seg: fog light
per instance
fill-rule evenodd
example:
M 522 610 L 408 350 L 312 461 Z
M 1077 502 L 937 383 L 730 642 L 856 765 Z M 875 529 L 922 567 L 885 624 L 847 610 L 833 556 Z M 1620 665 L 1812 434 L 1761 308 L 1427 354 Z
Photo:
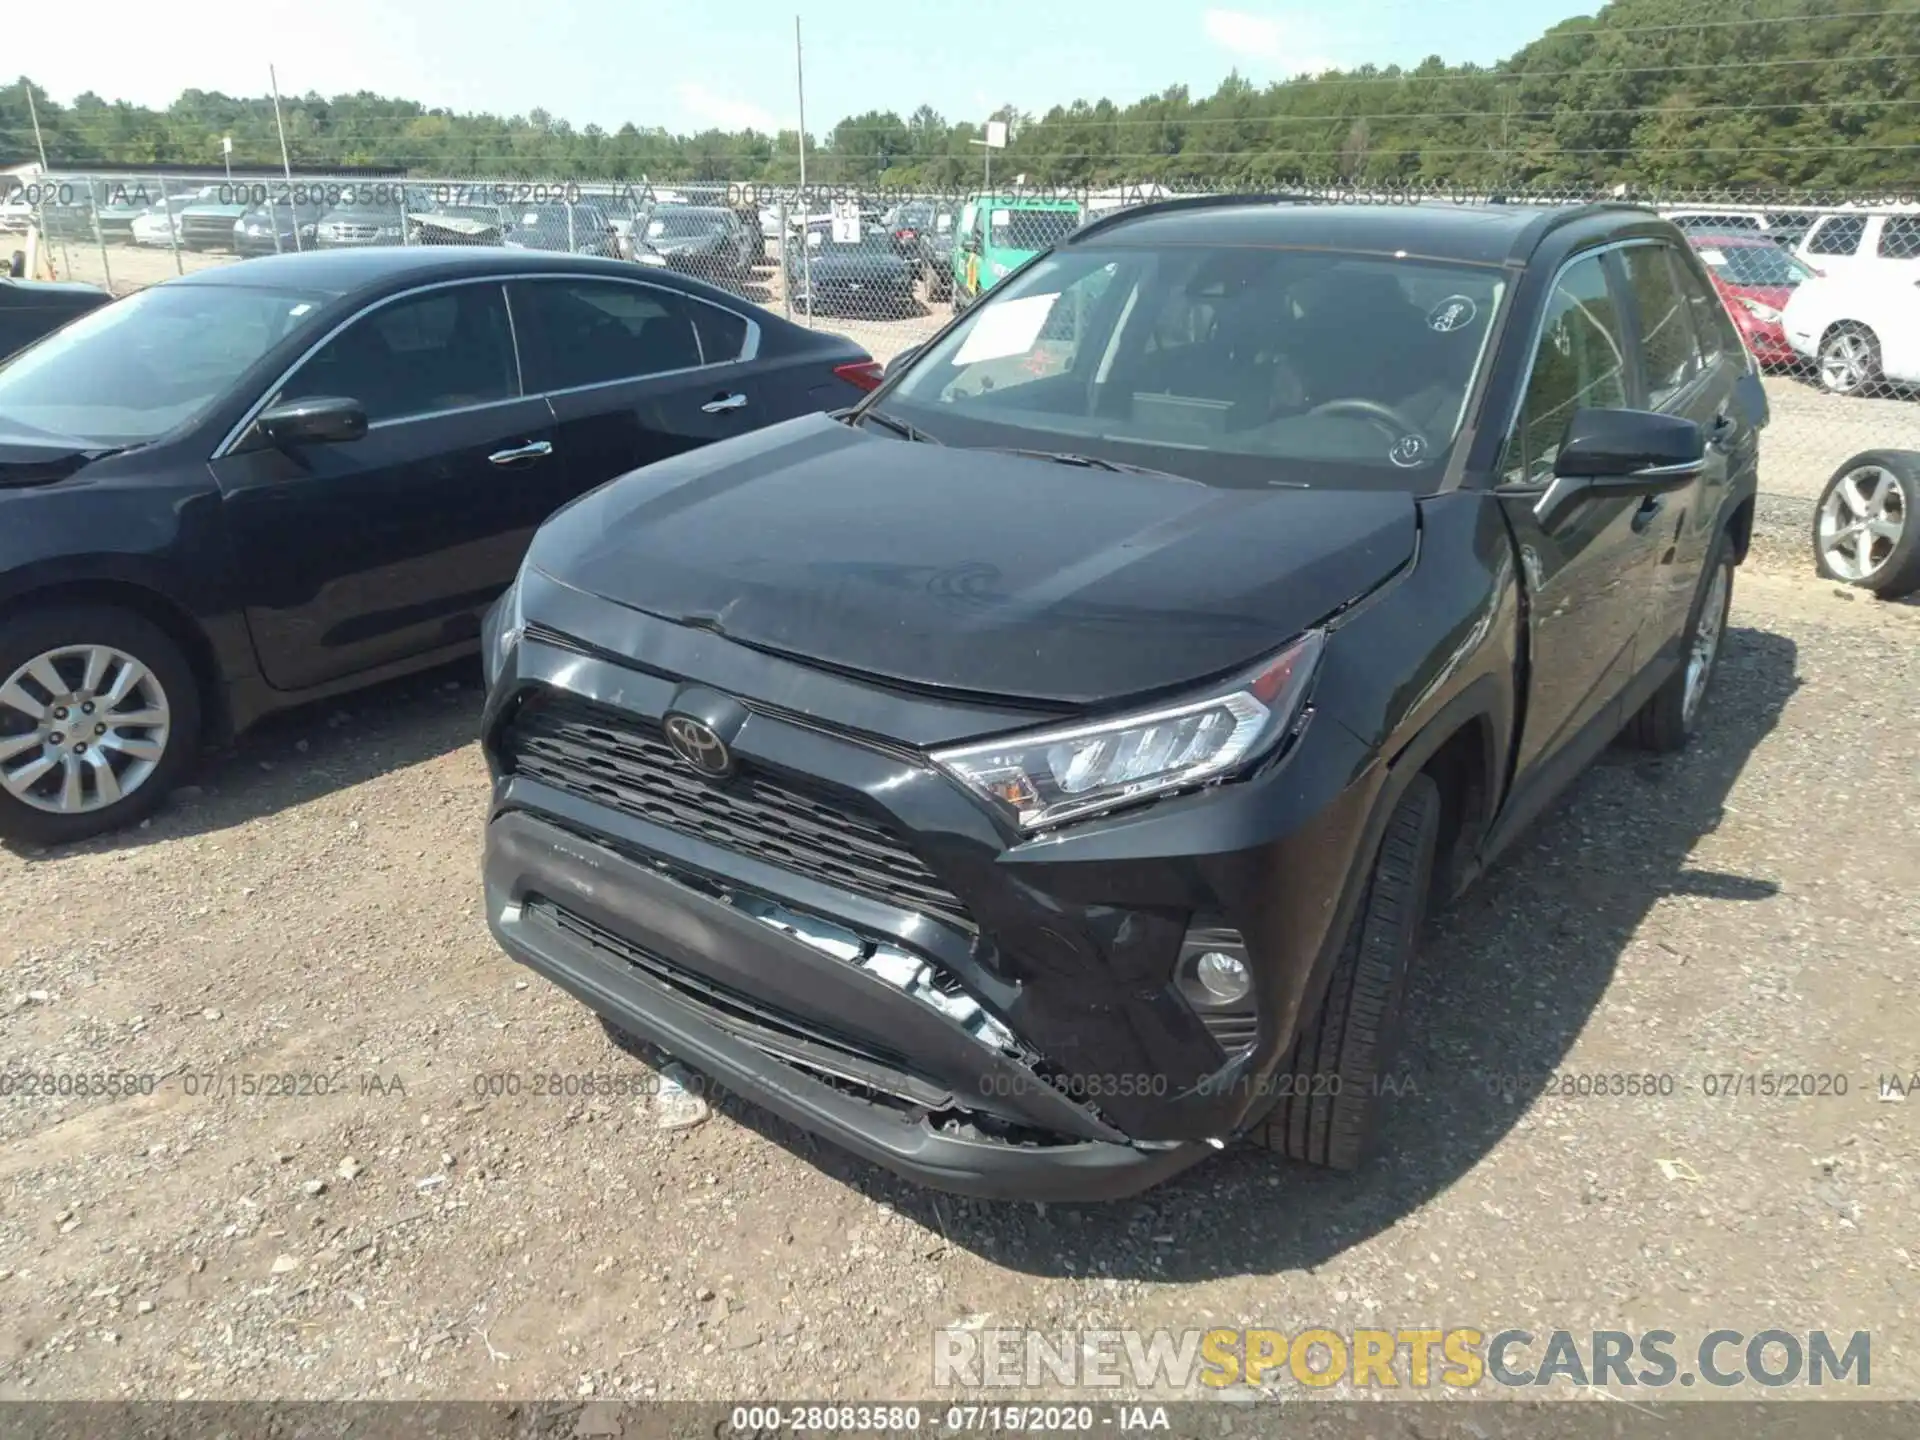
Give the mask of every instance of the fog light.
M 1251 979 L 1247 966 L 1239 957 L 1219 950 L 1208 950 L 1200 955 L 1195 964 L 1195 977 L 1210 1001 L 1222 1005 L 1231 1005 L 1244 999 L 1250 991 Z

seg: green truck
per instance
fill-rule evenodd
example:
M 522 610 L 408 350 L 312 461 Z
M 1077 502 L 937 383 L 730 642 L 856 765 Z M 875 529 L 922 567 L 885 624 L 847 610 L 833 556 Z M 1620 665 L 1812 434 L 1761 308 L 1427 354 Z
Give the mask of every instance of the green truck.
M 1078 228 L 1082 221 L 1081 207 L 1076 201 L 978 194 L 968 198 L 957 221 L 950 259 L 952 274 L 952 303 L 955 314 L 964 309 L 994 284 L 1036 254 L 1051 247 Z

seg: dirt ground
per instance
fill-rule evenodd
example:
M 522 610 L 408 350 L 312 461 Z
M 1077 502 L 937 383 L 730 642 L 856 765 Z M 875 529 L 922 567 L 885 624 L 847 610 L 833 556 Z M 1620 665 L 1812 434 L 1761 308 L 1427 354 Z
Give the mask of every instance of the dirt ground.
M 588 1012 L 499 953 L 481 919 L 477 859 L 488 786 L 475 744 L 478 671 L 465 666 L 276 721 L 216 760 L 145 829 L 62 852 L 0 854 L 0 1053 L 14 1093 L 0 1098 L 0 1398 L 921 1397 L 933 1395 L 930 1332 L 940 1326 L 1482 1326 L 1871 1331 L 1873 1395 L 1919 1397 L 1920 1095 L 1882 1094 L 1881 1077 L 1920 1072 L 1920 761 L 1920 606 L 1882 604 L 1814 581 L 1791 533 L 1765 543 L 1741 577 L 1709 733 L 1683 758 L 1607 757 L 1438 928 L 1416 995 L 1410 1090 L 1391 1109 L 1380 1159 L 1342 1179 L 1232 1151 L 1136 1201 L 1101 1207 L 994 1206 L 921 1192 L 729 1099 L 694 1129 L 664 1130 L 648 1069 L 611 1047 Z M 1512 1097 L 1498 1076 L 1619 1072 L 1673 1076 L 1671 1095 L 1633 1098 Z M 1847 1093 L 1797 1100 L 1725 1092 L 1710 1075 L 1844 1075 Z M 118 1095 L 25 1095 L 22 1077 L 59 1073 L 122 1075 Z M 615 1096 L 534 1095 L 544 1076 L 612 1078 Z

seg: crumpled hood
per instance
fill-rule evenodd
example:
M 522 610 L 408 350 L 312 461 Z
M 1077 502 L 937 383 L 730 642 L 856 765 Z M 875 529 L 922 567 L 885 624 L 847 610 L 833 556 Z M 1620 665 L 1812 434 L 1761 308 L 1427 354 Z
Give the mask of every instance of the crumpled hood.
M 1385 579 L 1414 555 L 1417 525 L 1414 498 L 1398 491 L 1235 490 L 968 449 L 913 443 L 810 415 L 676 457 L 605 485 L 550 519 L 533 542 L 531 564 L 566 585 L 666 620 L 708 628 L 750 646 L 914 686 L 1077 706 L 1197 681 L 1259 658 Z

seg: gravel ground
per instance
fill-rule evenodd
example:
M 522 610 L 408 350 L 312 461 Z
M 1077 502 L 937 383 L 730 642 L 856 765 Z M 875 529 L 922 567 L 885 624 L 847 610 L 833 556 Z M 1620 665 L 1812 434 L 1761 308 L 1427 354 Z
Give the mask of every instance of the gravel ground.
M 1920 1072 L 1914 957 L 1920 950 L 1920 774 L 1911 737 L 1920 702 L 1920 607 L 1878 603 L 1812 580 L 1796 536 L 1767 531 L 1741 578 L 1710 732 L 1682 759 L 1605 758 L 1438 927 L 1422 973 L 1405 1093 L 1387 1118 L 1385 1157 L 1342 1179 L 1233 1151 L 1139 1200 L 1107 1207 L 1014 1207 L 932 1197 L 727 1099 L 705 1124 L 672 1130 L 648 1069 L 611 1047 L 587 1012 L 498 953 L 480 916 L 476 858 L 487 784 L 474 742 L 478 673 L 461 667 L 274 722 L 216 761 L 156 819 L 130 836 L 54 853 L 0 853 L 0 1053 L 12 1074 L 107 1071 L 159 1078 L 150 1095 L 0 1098 L 0 1398 L 928 1396 L 936 1326 L 1476 1326 L 1871 1330 L 1875 1395 L 1920 1396 L 1913 1216 L 1920 1211 L 1920 1100 L 1881 1099 L 1878 1076 Z M 1666 1098 L 1509 1097 L 1489 1076 L 1568 1071 L 1673 1075 Z M 1849 1093 L 1806 1100 L 1705 1096 L 1704 1076 L 1776 1071 L 1845 1075 Z M 615 1076 L 630 1092 L 609 1099 L 531 1094 L 545 1074 Z

